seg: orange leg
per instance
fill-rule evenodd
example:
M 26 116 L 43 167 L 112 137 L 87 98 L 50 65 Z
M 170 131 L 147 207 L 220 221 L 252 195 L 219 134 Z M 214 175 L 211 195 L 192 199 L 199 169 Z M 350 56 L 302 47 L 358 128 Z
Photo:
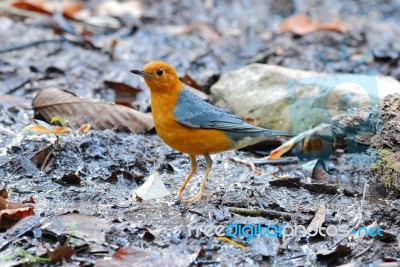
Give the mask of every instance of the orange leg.
M 184 202 L 189 203 L 195 202 L 199 200 L 204 196 L 204 192 L 206 184 L 209 174 L 211 171 L 213 162 L 209 154 L 204 154 L 204 156 L 206 163 L 206 171 L 202 182 L 201 185 L 199 193 L 194 197 L 188 200 L 184 200 Z
M 189 155 L 190 159 L 190 171 L 180 189 L 177 195 L 179 198 L 182 197 L 184 191 L 188 183 L 189 182 L 196 171 L 197 169 L 197 165 L 196 156 L 194 155 Z

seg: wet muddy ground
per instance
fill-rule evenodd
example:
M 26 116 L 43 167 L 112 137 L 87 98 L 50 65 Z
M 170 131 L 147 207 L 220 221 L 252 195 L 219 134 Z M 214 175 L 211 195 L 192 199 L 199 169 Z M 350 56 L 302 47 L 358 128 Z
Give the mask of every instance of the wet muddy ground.
M 47 261 L 30 258 L 24 254 L 10 257 L 17 247 L 34 256 L 48 258 L 51 251 L 66 244 L 74 248 L 74 254 L 68 261 L 51 263 L 55 266 L 65 264 L 85 266 L 132 266 L 133 262 L 138 265 L 203 266 L 269 265 L 282 266 L 334 266 L 347 263 L 374 266 L 383 262 L 395 265 L 399 262 L 400 200 L 387 197 L 388 191 L 380 191 L 365 185 L 369 178 L 369 164 L 367 155 L 351 155 L 339 152 L 326 162 L 330 179 L 322 182 L 306 178 L 299 164 L 273 166 L 259 165 L 262 174 L 253 174 L 248 167 L 227 160 L 228 152 L 213 156 L 214 167 L 206 189 L 208 197 L 188 206 L 174 197 L 189 169 L 188 157 L 167 147 L 154 132 L 139 134 L 92 130 L 87 134 L 68 134 L 61 137 L 61 151 L 56 152 L 50 165 L 43 172 L 30 158 L 55 141 L 50 135 L 30 135 L 22 132 L 22 128 L 33 121 L 34 113 L 31 108 L 31 100 L 42 89 L 53 87 L 69 90 L 81 96 L 111 101 L 121 100 L 121 94 L 104 81 L 121 82 L 140 92 L 122 98 L 141 111 L 149 111 L 148 93 L 143 82 L 129 73 L 130 69 L 140 67 L 150 60 L 161 59 L 170 62 L 182 76 L 186 71 L 206 94 L 221 74 L 254 61 L 316 71 L 391 75 L 399 79 L 400 50 L 398 42 L 399 30 L 396 26 L 400 13 L 400 2 L 337 2 L 333 5 L 301 1 L 284 1 L 277 3 L 258 1 L 225 1 L 216 5 L 213 0 L 198 4 L 182 1 L 168 1 L 163 3 L 144 4 L 141 17 L 113 32 L 98 31 L 93 41 L 99 50 L 68 41 L 54 41 L 21 49 L 19 45 L 39 40 L 60 39 L 46 20 L 5 10 L 0 11 L 0 165 L 0 180 L 13 201 L 24 202 L 33 196 L 35 217 L 28 217 L 12 228 L 3 228 L 0 241 L 0 261 L 21 260 L 14 264 L 49 265 Z M 323 226 L 343 225 L 351 229 L 376 224 L 384 230 L 383 238 L 313 237 L 292 236 L 285 238 L 259 237 L 247 243 L 246 237 L 233 237 L 232 242 L 202 233 L 198 238 L 187 230 L 190 224 L 203 227 L 236 224 L 273 224 L 286 223 L 308 226 L 312 221 Z M 344 34 L 328 31 L 311 33 L 302 37 L 287 33 L 278 34 L 275 29 L 286 16 L 307 11 L 312 16 L 328 20 L 338 19 L 352 26 L 352 30 Z M 154 171 L 158 171 L 163 182 L 172 195 L 161 199 L 140 202 L 131 194 Z M 197 192 L 206 165 L 201 160 L 198 173 L 187 188 L 185 197 L 192 196 Z M 230 152 L 241 159 L 254 159 L 257 152 Z M 115 251 L 128 247 L 128 254 L 116 260 Z M 113 39 L 119 40 L 113 53 L 109 47 Z M 184 29 L 188 25 L 196 25 L 190 32 Z M 96 6 L 96 1 L 89 2 L 88 7 Z M 320 213 L 326 214 L 325 218 L 318 217 Z

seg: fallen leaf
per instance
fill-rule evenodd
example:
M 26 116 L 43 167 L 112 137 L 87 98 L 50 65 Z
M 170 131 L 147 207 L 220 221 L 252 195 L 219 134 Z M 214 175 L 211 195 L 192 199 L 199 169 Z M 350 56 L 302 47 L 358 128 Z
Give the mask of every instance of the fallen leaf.
M 125 258 L 127 256 L 127 252 L 126 248 L 121 248 L 116 251 L 115 252 L 112 257 L 114 259 L 120 259 L 120 260 Z
M 188 85 L 191 86 L 191 87 L 201 91 L 201 87 L 189 74 L 185 73 L 185 75 L 181 78 L 180 79 L 183 83 Z
M 52 217 L 47 219 L 46 222 L 49 225 L 45 229 L 59 235 L 63 234 L 68 235 L 72 235 L 78 238 L 80 238 L 86 241 L 90 241 L 99 244 L 105 243 L 105 232 L 109 230 L 110 223 L 104 219 L 99 218 L 95 216 L 72 213 L 71 214 L 61 215 Z
M 54 146 L 53 145 L 49 145 L 40 151 L 36 153 L 33 157 L 30 158 L 31 161 L 36 164 L 36 167 L 40 169 L 42 171 L 46 169 L 52 162 L 54 158 L 54 152 L 53 154 L 54 148 Z
M 312 21 L 310 17 L 306 15 L 302 14 L 298 14 L 290 17 L 284 20 L 281 24 L 279 28 L 279 32 L 291 32 L 298 35 L 305 35 L 317 31 L 333 31 L 341 33 L 345 33 L 348 29 L 346 25 L 339 21 L 333 21 L 326 23 Z
M 0 198 L 0 210 L 3 210 L 7 208 L 7 204 L 8 202 L 5 198 L 1 197 Z
M 35 202 L 34 198 L 31 196 L 30 196 L 28 200 L 28 203 L 34 204 Z
M 17 210 L 18 209 L 24 208 L 24 204 L 20 202 L 13 202 L 9 201 L 6 205 L 6 209 L 12 210 L 13 209 Z
M 4 188 L 0 190 L 0 197 L 3 197 L 4 199 L 8 198 L 8 192 L 6 188 Z
M 61 179 L 59 179 L 55 180 L 56 183 L 66 186 L 69 185 L 73 185 L 77 186 L 81 185 L 81 179 L 76 174 L 72 173 L 65 173 Z
M 41 124 L 30 124 L 23 128 L 23 131 L 27 131 L 36 133 L 49 134 L 66 134 L 71 132 L 71 129 L 64 127 L 57 126 L 53 126 L 49 124 L 47 126 L 43 126 L 45 122 L 37 120 L 34 121 Z
M 164 250 L 144 249 L 133 246 L 126 249 L 127 255 L 122 259 L 116 259 L 114 258 L 110 260 L 104 259 L 97 260 L 94 266 L 97 267 L 111 267 L 134 266 L 142 267 L 149 266 L 177 266 L 182 267 L 187 266 L 191 266 L 192 264 L 197 258 L 199 256 L 200 250 L 195 251 L 191 250 L 187 247 L 182 248 L 174 247 L 170 244 L 169 248 Z
M 127 83 L 115 81 L 106 80 L 105 79 L 104 84 L 110 88 L 114 89 L 118 94 L 125 97 L 129 97 L 135 95 L 142 90 L 139 89 L 134 87 L 133 87 L 127 84 Z
M 63 8 L 62 6 L 63 11 L 63 15 L 68 18 L 75 18 L 78 12 L 82 10 L 84 7 L 83 3 L 76 1 L 70 1 L 72 0 L 66 1 L 65 0 L 61 3 L 63 3 Z
M 316 213 L 313 219 L 307 228 L 307 232 L 313 231 L 313 233 L 319 229 L 325 221 L 326 213 L 326 208 L 324 204 L 321 204 Z
M 63 260 L 68 260 L 72 257 L 74 253 L 74 249 L 72 247 L 66 246 L 62 246 L 49 253 L 50 263 L 55 263 Z
M 151 116 L 133 109 L 107 102 L 103 102 L 83 99 L 70 92 L 53 88 L 44 90 L 33 99 L 33 108 L 43 117 L 48 120 L 55 116 L 60 116 L 68 119 L 70 127 L 74 128 L 78 128 L 84 123 L 90 123 L 91 127 L 96 130 L 113 129 L 120 131 L 130 131 L 134 133 L 138 133 L 147 131 L 153 128 L 154 126 Z
M 143 13 L 143 4 L 139 1 L 133 0 L 129 0 L 121 2 L 113 0 L 109 1 L 105 1 L 98 5 L 97 4 L 96 13 L 98 15 L 105 16 L 118 17 L 122 17 L 126 14 L 130 14 L 133 18 L 138 19 L 142 17 Z
M 338 245 L 336 248 L 332 249 L 323 249 L 316 252 L 317 258 L 319 260 L 326 260 L 332 258 L 337 258 L 342 257 L 351 253 L 351 248 L 346 245 Z
M 45 8 L 43 0 L 16 0 L 18 1 L 14 1 L 10 4 L 14 7 L 21 9 L 32 11 L 47 15 L 52 15 L 52 12 L 51 12 Z
M 367 226 L 359 229 L 357 231 L 355 230 L 352 232 L 357 232 L 350 236 L 349 235 L 349 240 L 353 241 L 358 240 L 360 240 L 366 238 L 370 238 L 373 236 L 366 236 L 366 232 L 368 231 L 368 232 L 372 229 L 378 229 L 378 224 L 375 220 L 374 222 Z M 390 242 L 396 240 L 396 235 L 392 233 L 385 231 L 381 229 L 378 234 L 377 230 L 375 230 L 372 232 L 375 236 L 373 237 L 383 242 Z
M 88 123 L 84 124 L 79 128 L 79 133 L 84 134 L 88 133 L 90 131 L 91 125 Z
M 92 17 L 85 18 L 84 22 L 86 23 L 84 24 L 90 25 L 94 27 L 109 29 L 119 29 L 121 26 L 121 22 L 117 19 L 113 17 L 105 16 L 90 16 Z
M 32 207 L 20 207 L 22 208 L 12 209 L 5 209 L 0 211 L 0 227 L 3 228 L 8 228 L 16 222 L 26 217 L 34 215 L 34 211 Z
M 307 176 L 320 181 L 328 181 L 330 178 L 329 174 L 327 173 L 325 169 L 326 169 L 324 161 L 320 159 L 314 159 L 316 160 L 309 161 L 301 165 L 301 168 L 303 171 Z
M 208 42 L 214 44 L 219 43 L 223 41 L 223 37 L 221 35 L 211 24 L 200 22 L 199 22 L 195 24 L 195 26 L 200 32 L 203 39 Z
M 16 0 L 11 3 L 11 6 L 17 8 L 36 12 L 50 16 L 54 14 L 57 8 L 59 8 L 59 4 L 53 4 L 49 1 L 39 0 Z M 63 0 L 61 9 L 63 16 L 74 19 L 74 16 L 85 6 L 81 2 L 75 1 L 69 1 Z
M 42 217 L 38 216 L 30 216 L 22 219 L 15 224 L 4 233 L 0 233 L 0 249 L 1 249 L 9 243 L 14 241 L 15 239 L 29 231 L 33 228 L 38 226 L 41 222 Z
M 135 195 L 141 199 L 145 200 L 149 200 L 153 199 L 162 198 L 166 196 L 170 195 L 170 193 L 166 188 L 160 177 L 159 173 L 158 172 L 154 172 L 147 178 L 146 182 L 136 189 L 134 191 L 134 195 Z

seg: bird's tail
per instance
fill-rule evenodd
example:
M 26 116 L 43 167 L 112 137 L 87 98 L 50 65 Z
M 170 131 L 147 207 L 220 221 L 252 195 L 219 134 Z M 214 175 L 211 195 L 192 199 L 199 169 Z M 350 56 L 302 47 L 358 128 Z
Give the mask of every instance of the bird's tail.
M 279 131 L 273 130 L 265 129 L 263 133 L 263 135 L 268 136 L 288 136 L 290 137 L 295 136 L 298 134 L 281 131 Z

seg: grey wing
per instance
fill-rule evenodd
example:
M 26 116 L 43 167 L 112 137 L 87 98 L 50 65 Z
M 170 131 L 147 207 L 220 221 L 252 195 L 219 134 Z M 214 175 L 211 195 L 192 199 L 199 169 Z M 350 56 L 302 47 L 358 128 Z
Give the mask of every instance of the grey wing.
M 174 114 L 178 122 L 188 127 L 194 128 L 213 129 L 225 130 L 229 132 L 246 133 L 262 133 L 266 130 L 247 123 L 237 116 L 224 110 L 214 106 L 203 100 L 186 90 L 182 90 L 179 94 L 178 101 L 175 109 L 174 110 Z

